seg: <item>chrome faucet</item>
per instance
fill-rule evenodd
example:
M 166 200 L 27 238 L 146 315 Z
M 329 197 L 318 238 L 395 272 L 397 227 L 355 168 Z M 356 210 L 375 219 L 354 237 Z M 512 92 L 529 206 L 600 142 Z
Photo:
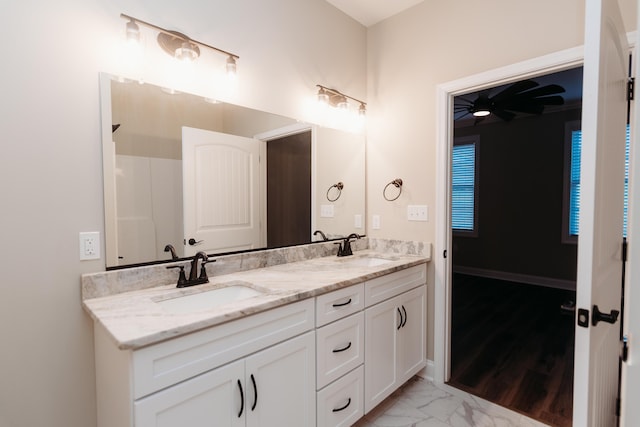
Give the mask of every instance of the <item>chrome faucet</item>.
M 207 255 L 205 252 L 199 251 L 193 257 L 191 261 L 191 268 L 188 279 L 186 278 L 183 265 L 168 266 L 167 269 L 172 269 L 176 268 L 180 269 L 179 277 L 177 283 L 177 287 L 181 288 L 200 284 L 209 283 L 205 265 L 210 262 L 214 262 L 216 260 L 209 260 Z M 200 267 L 200 272 L 198 276 L 198 260 L 201 260 Z
M 314 231 L 313 235 L 316 236 L 319 234 L 320 234 L 323 240 L 324 241 L 328 241 L 328 239 L 326 235 L 321 230 L 318 230 Z

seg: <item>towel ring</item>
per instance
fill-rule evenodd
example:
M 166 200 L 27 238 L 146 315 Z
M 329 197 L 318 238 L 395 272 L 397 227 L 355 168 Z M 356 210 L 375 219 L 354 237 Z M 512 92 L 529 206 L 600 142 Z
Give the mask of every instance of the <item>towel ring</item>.
M 384 187 L 383 192 L 383 197 L 388 201 L 394 201 L 399 198 L 400 194 L 401 196 L 403 181 L 402 183 L 402 179 L 398 178 L 390 182 Z M 392 185 L 400 190 L 399 191 L 397 195 L 393 198 L 388 198 L 386 194 L 388 187 Z
M 326 197 L 328 201 L 333 202 L 337 201 L 340 198 L 341 194 L 342 189 L 343 191 L 344 185 L 342 182 L 338 182 L 338 183 L 333 185 L 327 190 Z M 333 188 L 337 188 L 337 195 L 334 199 L 330 198 L 329 194 L 330 192 Z

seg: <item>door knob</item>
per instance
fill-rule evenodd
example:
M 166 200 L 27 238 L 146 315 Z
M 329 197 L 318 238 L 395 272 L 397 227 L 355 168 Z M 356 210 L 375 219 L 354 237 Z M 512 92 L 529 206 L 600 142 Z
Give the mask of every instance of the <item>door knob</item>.
M 195 246 L 200 244 L 205 240 L 200 240 L 196 241 L 194 238 L 190 238 L 188 241 L 188 244 L 192 246 Z
M 618 317 L 620 313 L 618 310 L 613 310 L 608 314 L 600 312 L 600 311 L 597 305 L 593 305 L 592 326 L 596 326 L 598 322 L 603 321 L 612 324 L 616 323 Z

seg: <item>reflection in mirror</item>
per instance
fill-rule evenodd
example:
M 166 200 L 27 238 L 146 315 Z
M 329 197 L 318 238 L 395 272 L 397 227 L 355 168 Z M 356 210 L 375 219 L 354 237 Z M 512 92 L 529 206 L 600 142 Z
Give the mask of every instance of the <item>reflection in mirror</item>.
M 364 229 L 364 136 L 333 129 L 298 123 L 293 119 L 226 103 L 217 102 L 194 95 L 166 90 L 151 84 L 141 84 L 103 74 L 101 80 L 105 201 L 105 233 L 107 268 L 171 259 L 171 253 L 163 249 L 172 244 L 178 257 L 185 257 L 202 250 L 210 254 L 217 254 L 255 249 L 287 246 L 321 240 L 313 231 L 320 229 L 330 238 L 345 236 L 353 232 L 362 234 Z M 326 189 L 341 181 L 344 187 L 338 200 L 326 198 Z

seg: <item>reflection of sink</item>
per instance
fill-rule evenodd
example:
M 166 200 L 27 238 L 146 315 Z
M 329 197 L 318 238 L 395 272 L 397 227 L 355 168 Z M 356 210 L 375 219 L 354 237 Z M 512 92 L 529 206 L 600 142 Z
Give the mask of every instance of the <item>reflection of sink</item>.
M 170 312 L 177 313 L 187 313 L 211 309 L 223 305 L 265 294 L 260 291 L 247 286 L 237 285 L 229 286 L 187 295 L 177 297 L 157 302 L 164 309 Z
M 374 257 L 361 257 L 355 258 L 347 261 L 348 264 L 353 265 L 367 267 L 373 267 L 382 265 L 393 262 L 387 259 Z

